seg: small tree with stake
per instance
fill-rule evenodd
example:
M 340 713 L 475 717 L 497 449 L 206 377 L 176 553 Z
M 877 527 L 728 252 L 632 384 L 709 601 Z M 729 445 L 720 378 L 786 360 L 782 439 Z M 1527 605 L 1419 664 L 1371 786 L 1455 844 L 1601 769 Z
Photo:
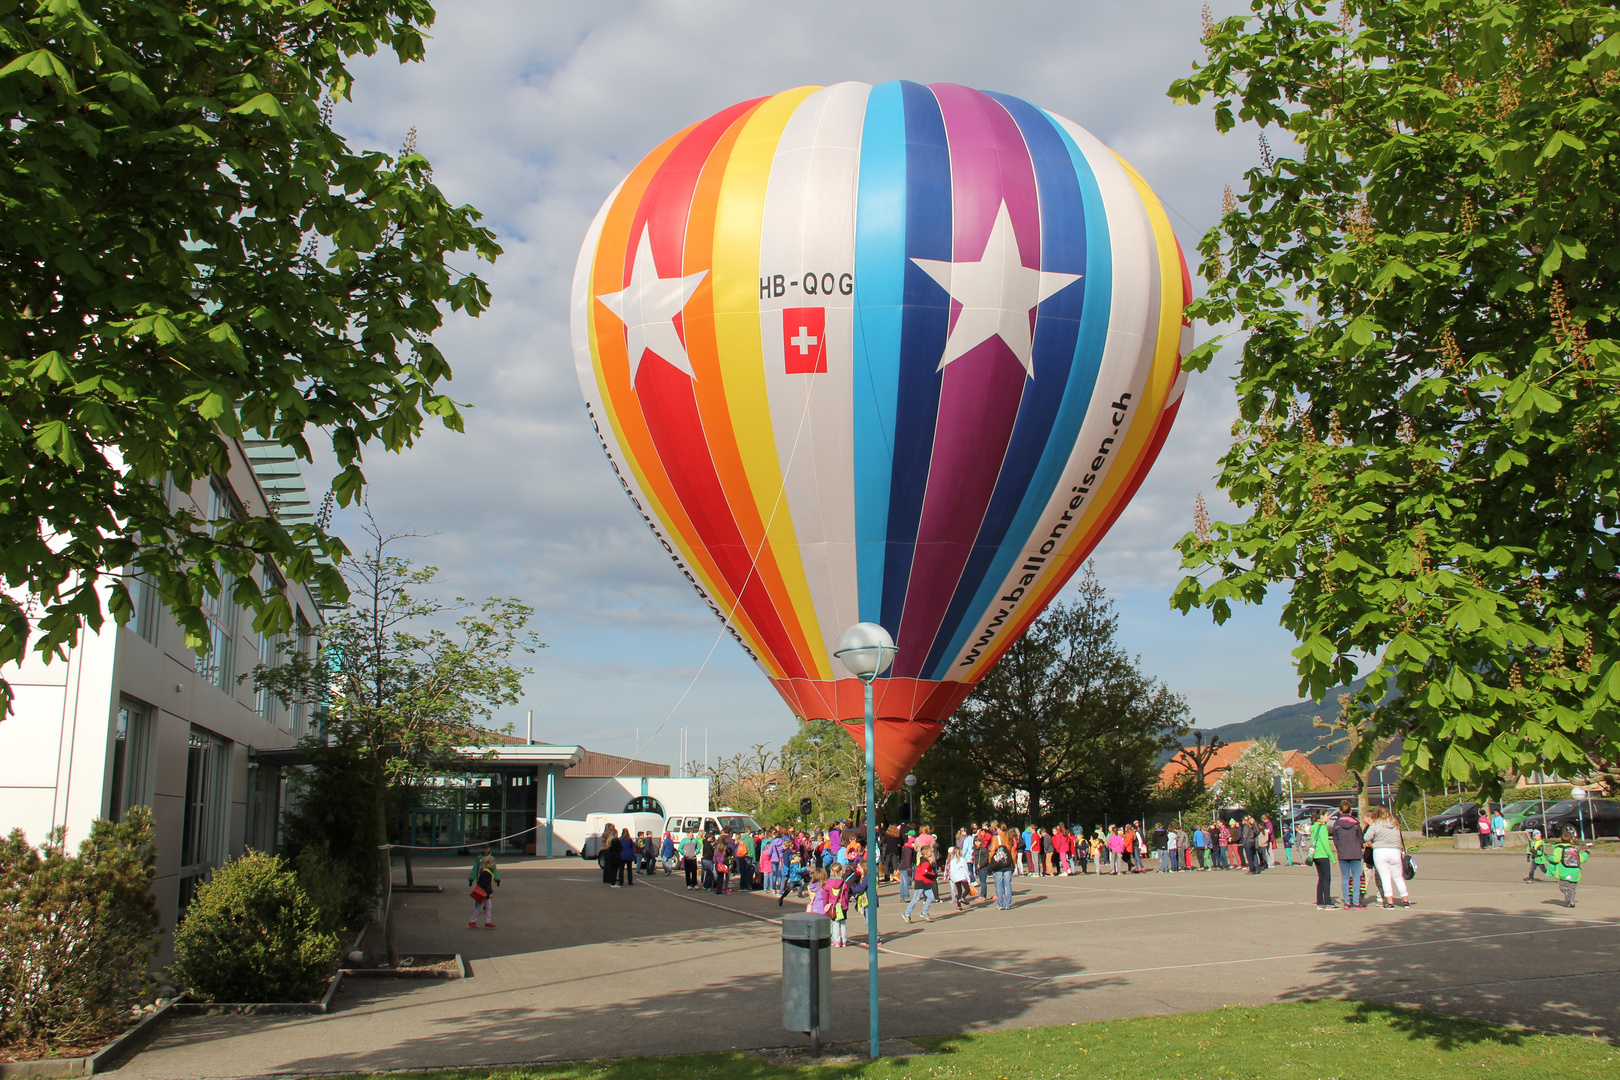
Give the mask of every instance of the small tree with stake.
M 511 653 L 545 647 L 524 629 L 533 609 L 513 599 L 491 598 L 454 620 L 454 633 L 432 624 L 443 617 L 469 607 L 461 598 L 450 604 L 418 597 L 417 590 L 433 582 L 437 567 L 417 567 L 390 552 L 390 547 L 413 533 L 384 534 L 368 511 L 365 532 L 372 542 L 363 552 L 343 564 L 351 601 L 321 629 L 322 647 L 313 662 L 296 652 L 280 667 L 257 666 L 251 677 L 285 700 L 326 700 L 330 712 L 325 731 L 310 737 L 323 745 L 329 738 L 357 754 L 372 810 L 376 845 L 387 845 L 390 795 L 401 784 L 459 764 L 458 747 L 483 745 L 488 733 L 477 723 L 498 707 L 518 703 L 527 669 L 510 665 Z M 391 963 L 397 960 L 391 905 L 384 930 Z

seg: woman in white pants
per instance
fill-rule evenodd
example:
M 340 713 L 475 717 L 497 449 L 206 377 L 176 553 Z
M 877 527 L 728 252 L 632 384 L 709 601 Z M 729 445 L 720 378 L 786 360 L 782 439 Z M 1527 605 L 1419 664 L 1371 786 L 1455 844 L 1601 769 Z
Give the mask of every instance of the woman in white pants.
M 1373 806 L 1369 815 L 1370 823 L 1364 834 L 1364 841 L 1373 850 L 1373 864 L 1378 876 L 1382 895 L 1382 907 L 1394 908 L 1393 900 L 1398 890 L 1403 908 L 1411 906 L 1402 865 L 1403 844 L 1400 827 L 1388 810 L 1381 806 Z

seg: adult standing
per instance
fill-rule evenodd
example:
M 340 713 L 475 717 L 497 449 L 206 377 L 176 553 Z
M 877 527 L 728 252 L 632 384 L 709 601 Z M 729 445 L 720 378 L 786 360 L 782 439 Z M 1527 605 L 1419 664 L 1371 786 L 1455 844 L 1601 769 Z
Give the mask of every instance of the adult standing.
M 1318 910 L 1329 910 L 1334 906 L 1331 891 L 1331 869 L 1334 849 L 1329 832 L 1329 811 L 1321 810 L 1316 815 L 1310 826 L 1308 834 L 1308 860 L 1317 872 L 1316 906 Z
M 698 870 L 701 845 L 692 831 L 688 829 L 681 840 L 679 848 L 685 881 L 685 887 L 690 891 L 698 888 Z
M 1169 869 L 1168 850 L 1168 831 L 1162 823 L 1156 823 L 1151 834 L 1151 849 L 1157 859 L 1159 871 L 1167 873 Z
M 899 898 L 903 903 L 910 900 L 917 860 L 917 850 L 916 833 L 912 830 L 905 839 L 900 849 L 898 863 L 899 889 Z
M 1009 910 L 1012 905 L 1012 875 L 1017 860 L 1019 840 L 1011 830 L 1003 829 L 995 834 L 990 845 L 989 867 L 994 877 L 997 910 Z
M 1348 799 L 1340 803 L 1340 813 L 1329 829 L 1340 866 L 1345 909 L 1363 909 L 1362 878 L 1364 839 L 1361 825 L 1351 813 Z
M 600 843 L 598 858 L 603 872 L 603 883 L 611 887 L 619 887 L 619 875 L 620 849 L 618 829 L 608 822 L 604 827 Z
M 1385 806 L 1375 806 L 1369 813 L 1369 825 L 1364 836 L 1364 843 L 1372 848 L 1374 869 L 1377 874 L 1384 908 L 1392 908 L 1395 895 L 1398 890 L 1402 908 L 1411 906 L 1403 869 L 1404 844 L 1399 825 Z
M 1166 849 L 1170 871 L 1175 872 L 1181 869 L 1180 860 L 1182 856 L 1182 836 L 1177 829 L 1171 828 L 1166 831 Z
M 625 886 L 633 886 L 638 853 L 636 839 L 627 828 L 620 834 L 619 841 L 620 852 L 619 879 L 620 883 Z
M 902 840 L 901 831 L 898 825 L 891 825 L 884 831 L 880 847 L 882 871 L 883 875 L 881 882 L 886 883 L 894 881 L 897 876 Z

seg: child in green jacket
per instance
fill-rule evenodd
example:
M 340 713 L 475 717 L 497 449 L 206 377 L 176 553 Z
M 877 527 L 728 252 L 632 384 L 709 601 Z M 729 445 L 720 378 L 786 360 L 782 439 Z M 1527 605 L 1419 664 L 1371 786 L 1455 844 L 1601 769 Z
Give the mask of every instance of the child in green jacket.
M 1534 883 L 1537 864 L 1543 856 L 1545 851 L 1545 841 L 1540 830 L 1530 830 L 1530 840 L 1527 847 L 1527 860 L 1529 867 L 1527 875 L 1523 880 L 1527 883 Z
M 1585 845 L 1586 850 L 1579 849 L 1574 827 L 1566 825 L 1563 829 L 1560 841 L 1549 846 L 1539 863 L 1549 876 L 1558 880 L 1568 908 L 1574 908 L 1576 887 L 1580 879 L 1582 865 L 1589 858 L 1591 843 Z

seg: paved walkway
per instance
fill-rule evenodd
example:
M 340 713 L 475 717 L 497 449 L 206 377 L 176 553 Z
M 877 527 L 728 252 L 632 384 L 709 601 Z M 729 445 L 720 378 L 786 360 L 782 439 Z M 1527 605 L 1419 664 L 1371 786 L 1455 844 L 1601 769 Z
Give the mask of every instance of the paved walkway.
M 936 904 L 932 923 L 905 926 L 891 897 L 882 908 L 882 1005 L 885 1036 L 911 1036 L 1136 1016 L 1310 998 L 1349 998 L 1404 1002 L 1541 1029 L 1620 1037 L 1620 858 L 1591 860 L 1576 911 L 1563 909 L 1554 884 L 1524 885 L 1522 859 L 1488 853 L 1424 853 L 1411 909 L 1319 912 L 1314 907 L 1314 872 L 1297 866 L 1252 877 L 1236 872 L 1015 880 L 1017 906 L 1010 912 Z M 662 875 L 629 889 L 607 890 L 593 864 L 561 860 L 504 865 L 494 931 L 466 929 L 465 867 L 418 868 L 418 879 L 442 883 L 445 893 L 402 896 L 400 942 L 406 951 L 460 951 L 472 961 L 473 979 L 427 983 L 348 983 L 335 1013 L 324 1017 L 191 1017 L 178 1020 L 116 1073 L 120 1080 L 175 1080 L 488 1064 L 799 1044 L 803 1037 L 780 1030 L 778 907 L 773 898 L 692 893 Z M 866 1036 L 866 950 L 855 946 L 833 953 L 835 1001 L 829 1040 L 858 1041 Z

